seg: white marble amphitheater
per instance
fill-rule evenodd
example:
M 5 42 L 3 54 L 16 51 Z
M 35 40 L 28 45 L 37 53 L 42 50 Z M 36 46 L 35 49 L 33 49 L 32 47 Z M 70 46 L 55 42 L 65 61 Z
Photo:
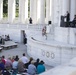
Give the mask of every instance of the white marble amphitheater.
M 69 11 L 70 15 L 70 20 L 72 21 L 76 12 L 76 0 L 30 0 L 30 17 L 32 18 L 33 22 L 33 24 L 29 24 L 28 9 L 28 0 L 19 0 L 19 17 L 16 18 L 15 16 L 16 12 L 15 14 L 16 9 L 15 8 L 16 0 L 8 0 L 8 17 L 6 18 L 3 17 L 3 0 L 0 0 L 0 35 L 2 35 L 9 34 L 11 39 L 16 42 L 22 43 L 23 42 L 22 35 L 23 35 L 22 32 L 25 31 L 27 35 L 27 51 L 28 55 L 33 57 L 35 59 L 39 58 L 43 60 L 44 60 L 45 63 L 51 66 L 55 66 L 57 68 L 54 68 L 41 74 L 42 75 L 76 75 L 76 58 L 75 60 L 76 54 L 76 28 L 68 27 L 60 27 L 60 19 L 61 15 L 65 16 L 66 12 Z M 44 26 L 47 26 L 47 31 L 48 31 L 47 36 L 47 40 L 45 36 L 42 36 L 42 29 Z M 51 21 L 52 23 L 51 25 L 50 23 L 48 27 L 48 21 Z

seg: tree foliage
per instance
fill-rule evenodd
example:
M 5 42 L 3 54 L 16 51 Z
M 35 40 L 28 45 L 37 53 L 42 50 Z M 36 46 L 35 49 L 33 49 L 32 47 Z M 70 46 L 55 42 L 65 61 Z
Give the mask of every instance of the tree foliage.
M 8 11 L 8 0 L 3 0 L 3 17 L 7 17 Z
M 8 0 L 3 0 L 3 13 L 7 13 L 8 9 L 7 11 L 8 7 Z
M 8 0 L 3 0 L 3 16 L 6 17 L 8 16 Z M 19 15 L 19 0 L 16 0 L 16 17 L 20 16 Z M 30 17 L 30 0 L 28 0 L 28 10 L 29 14 L 28 14 Z

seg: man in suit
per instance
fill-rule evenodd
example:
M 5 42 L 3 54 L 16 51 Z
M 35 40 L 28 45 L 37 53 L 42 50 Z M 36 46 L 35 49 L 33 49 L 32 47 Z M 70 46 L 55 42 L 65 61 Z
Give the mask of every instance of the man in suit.
M 76 27 L 76 15 L 74 15 L 74 18 L 72 22 L 73 23 L 73 27 Z
M 69 24 L 70 20 L 70 14 L 67 10 L 66 19 L 66 27 L 70 27 L 69 26 L 70 22 Z
M 70 20 L 70 14 L 67 10 L 66 21 L 69 22 Z

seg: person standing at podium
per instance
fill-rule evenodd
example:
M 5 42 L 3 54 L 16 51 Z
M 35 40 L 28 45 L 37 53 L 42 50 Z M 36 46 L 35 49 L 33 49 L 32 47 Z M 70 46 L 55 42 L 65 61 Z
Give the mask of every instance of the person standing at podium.
M 76 27 L 76 15 L 74 15 L 74 18 L 72 22 L 73 23 L 73 27 Z
M 66 17 L 66 27 L 70 27 L 69 26 L 70 22 L 69 24 L 70 20 L 70 14 L 67 10 Z

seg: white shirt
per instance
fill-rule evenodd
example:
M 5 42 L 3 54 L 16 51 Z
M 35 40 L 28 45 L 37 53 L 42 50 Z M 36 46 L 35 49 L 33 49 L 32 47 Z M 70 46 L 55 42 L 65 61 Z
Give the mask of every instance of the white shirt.
M 24 56 L 19 59 L 25 64 L 29 62 L 28 58 L 25 56 Z
M 46 33 L 49 33 L 50 31 L 50 25 L 47 25 L 46 28 Z
M 14 61 L 12 65 L 13 69 L 17 69 L 18 63 L 18 61 Z

